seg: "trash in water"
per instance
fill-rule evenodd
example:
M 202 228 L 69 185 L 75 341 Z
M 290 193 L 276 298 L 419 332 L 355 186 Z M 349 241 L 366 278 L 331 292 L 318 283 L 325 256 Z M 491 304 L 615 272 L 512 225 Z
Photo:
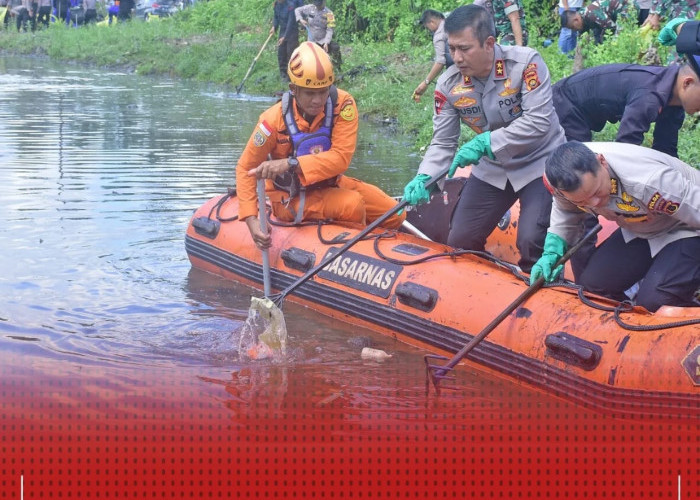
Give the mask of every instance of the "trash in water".
M 271 358 L 280 359 L 286 355 L 287 332 L 284 317 L 281 311 L 271 300 L 252 297 L 247 319 L 241 331 L 239 342 L 239 356 L 244 355 L 251 359 L 264 359 Z
M 382 350 L 372 348 L 368 347 L 364 347 L 361 352 L 361 359 L 369 359 L 377 361 L 382 361 L 393 356 Z

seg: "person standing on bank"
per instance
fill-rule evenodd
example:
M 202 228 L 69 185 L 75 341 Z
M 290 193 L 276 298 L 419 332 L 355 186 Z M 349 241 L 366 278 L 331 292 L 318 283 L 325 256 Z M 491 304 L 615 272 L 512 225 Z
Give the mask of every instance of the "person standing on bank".
M 682 306 L 698 306 L 694 295 L 700 286 L 700 171 L 671 156 L 636 145 L 604 142 L 586 143 L 571 141 L 557 148 L 547 160 L 544 179 L 554 195 L 550 226 L 547 234 L 544 253 L 532 269 L 531 284 L 541 276 L 548 282 L 554 281 L 563 269 L 553 266 L 578 237 L 582 222 L 589 212 L 613 221 L 620 227 L 597 248 L 580 277 L 576 280 L 585 290 L 622 301 L 629 297 L 624 293 L 641 280 L 636 296 L 636 304 L 653 312 L 663 305 Z
M 527 272 L 541 254 L 548 224 L 552 198 L 543 185 L 542 178 L 546 157 L 566 139 L 553 107 L 549 71 L 541 56 L 533 48 L 514 46 L 502 47 L 495 42 L 495 28 L 493 18 L 485 8 L 474 5 L 457 7 L 445 20 L 449 49 L 455 64 L 439 77 L 436 88 L 432 139 L 416 176 L 404 189 L 404 199 L 413 205 L 429 201 L 430 195 L 424 184 L 452 163 L 448 176 L 452 176 L 458 167 L 474 164 L 472 173 L 461 194 L 453 214 L 447 243 L 454 247 L 472 250 L 483 250 L 487 238 L 503 215 L 518 198 L 521 204 L 516 243 L 520 253 L 519 266 Z M 462 124 L 470 127 L 477 135 L 457 151 Z
M 330 219 L 364 224 L 374 221 L 395 206 L 397 202 L 375 186 L 344 175 L 352 159 L 356 147 L 359 119 L 355 101 L 350 94 L 333 86 L 334 72 L 329 55 L 313 42 L 303 42 L 292 54 L 288 67 L 290 82 L 289 89 L 280 102 L 263 112 L 236 166 L 236 184 L 239 201 L 239 219 L 245 222 L 256 245 L 262 249 L 269 248 L 272 241 L 270 233 L 263 233 L 260 226 L 256 190 L 256 179 L 267 179 L 266 192 L 271 202 L 274 215 L 282 221 L 298 223 L 304 220 L 321 220 Z M 384 228 L 398 228 L 405 219 L 405 215 L 395 215 L 385 221 Z
M 284 82 L 289 82 L 287 71 L 287 65 L 292 53 L 299 45 L 299 40 L 298 25 L 295 14 L 295 9 L 303 5 L 303 0 L 275 0 L 273 7 L 273 26 L 271 27 L 270 34 L 274 34 L 277 30 L 279 34 L 277 45 L 278 66 L 281 78 Z
M 339 44 L 332 39 L 336 23 L 333 12 L 326 5 L 326 0 L 313 0 L 311 4 L 302 6 L 295 9 L 296 20 L 302 24 L 307 29 L 308 41 L 316 43 L 324 49 L 331 57 L 336 70 L 340 73 L 341 69 L 342 59 Z
M 85 13 L 84 16 L 84 24 L 87 25 L 91 23 L 97 23 L 96 2 L 98 0 L 83 0 L 82 5 Z
M 411 97 L 418 103 L 421 97 L 426 91 L 431 82 L 436 78 L 445 67 L 449 68 L 453 63 L 452 59 L 449 53 L 446 34 L 444 30 L 444 15 L 440 12 L 430 9 L 426 9 L 423 13 L 420 19 L 420 23 L 433 34 L 432 40 L 435 53 L 434 62 L 426 78 L 417 86 Z
M 38 5 L 38 13 L 36 22 L 43 24 L 45 28 L 49 27 L 50 18 L 52 9 L 52 0 L 39 0 Z

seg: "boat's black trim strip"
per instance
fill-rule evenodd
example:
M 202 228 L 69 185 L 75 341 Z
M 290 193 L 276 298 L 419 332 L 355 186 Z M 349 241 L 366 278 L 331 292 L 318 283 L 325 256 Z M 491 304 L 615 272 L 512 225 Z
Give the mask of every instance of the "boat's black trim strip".
M 679 415 L 691 418 L 700 414 L 700 398 L 689 395 L 667 392 L 654 392 L 616 388 L 603 385 L 552 366 L 542 361 L 517 353 L 498 345 L 484 341 L 471 352 L 469 358 L 473 361 L 522 381 L 535 385 L 585 406 L 625 414 Z M 294 295 L 304 299 L 338 311 L 390 330 L 451 353 L 458 351 L 474 336 L 410 314 L 314 281 L 310 281 L 295 290 Z M 248 280 L 263 284 L 262 266 L 187 235 L 186 248 L 188 254 Z M 271 268 L 271 280 L 273 288 L 284 289 L 293 283 L 298 277 Z

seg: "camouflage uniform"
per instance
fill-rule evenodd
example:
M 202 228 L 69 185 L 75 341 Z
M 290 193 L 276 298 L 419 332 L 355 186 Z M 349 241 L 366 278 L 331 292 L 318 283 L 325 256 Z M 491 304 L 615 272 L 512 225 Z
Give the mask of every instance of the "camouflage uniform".
M 527 30 L 524 10 L 517 0 L 476 0 L 474 4 L 482 6 L 488 10 L 494 18 L 499 44 L 508 46 L 517 45 L 508 14 L 518 11 L 523 35 L 523 45 L 526 46 L 528 42 L 528 34 Z
M 668 20 L 678 17 L 684 17 L 692 20 L 698 13 L 698 5 L 697 0 L 653 0 L 650 12 L 653 14 L 658 14 L 661 19 Z
M 577 11 L 582 15 L 583 23 L 583 28 L 581 32 L 592 30 L 594 37 L 596 43 L 602 43 L 605 30 L 615 31 L 618 28 L 616 23 L 618 16 L 627 17 L 629 4 L 629 0 L 596 0 L 584 8 Z

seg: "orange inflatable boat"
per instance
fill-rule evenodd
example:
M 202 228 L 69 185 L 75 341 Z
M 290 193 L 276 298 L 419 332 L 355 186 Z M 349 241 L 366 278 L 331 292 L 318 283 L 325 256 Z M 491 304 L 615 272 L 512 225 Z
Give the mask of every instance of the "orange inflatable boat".
M 624 413 L 700 417 L 700 325 L 692 322 L 700 317 L 700 308 L 662 308 L 653 315 L 642 309 L 624 310 L 614 302 L 596 297 L 580 298 L 574 287 L 555 286 L 539 290 L 492 331 L 464 360 L 594 408 Z M 446 245 L 402 232 L 376 230 L 295 290 L 287 298 L 335 318 L 363 326 L 394 337 L 432 353 L 452 357 L 518 297 L 529 285 L 514 263 L 517 259 L 514 247 L 517 209 L 506 215 L 488 241 L 487 249 L 492 255 L 457 252 Z M 234 192 L 208 200 L 192 217 L 186 233 L 186 250 L 193 266 L 261 289 L 263 281 L 261 252 L 255 248 L 245 224 L 237 221 L 238 203 Z M 313 223 L 294 227 L 278 225 L 273 228 L 273 245 L 269 252 L 272 291 L 285 289 L 363 228 L 349 224 Z M 601 234 L 612 232 L 610 225 Z M 428 228 L 440 232 L 434 224 Z

